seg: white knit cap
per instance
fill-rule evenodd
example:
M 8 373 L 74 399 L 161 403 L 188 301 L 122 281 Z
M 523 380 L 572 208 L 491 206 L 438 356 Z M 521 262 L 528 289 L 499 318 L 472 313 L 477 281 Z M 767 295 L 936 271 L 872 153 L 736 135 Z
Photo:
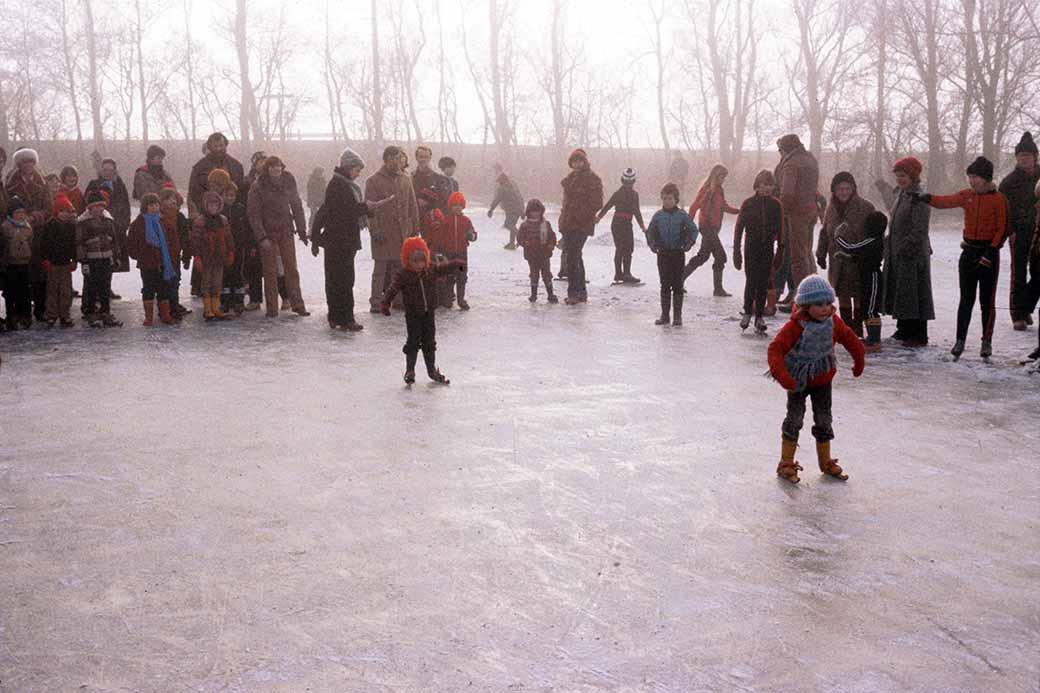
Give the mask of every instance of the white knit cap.
M 633 168 L 629 167 L 624 170 L 621 179 L 623 183 L 631 183 L 635 182 L 636 178 L 636 172 Z
M 17 166 L 26 161 L 32 161 L 39 164 L 39 158 L 37 152 L 30 148 L 20 148 L 13 155 L 13 163 Z

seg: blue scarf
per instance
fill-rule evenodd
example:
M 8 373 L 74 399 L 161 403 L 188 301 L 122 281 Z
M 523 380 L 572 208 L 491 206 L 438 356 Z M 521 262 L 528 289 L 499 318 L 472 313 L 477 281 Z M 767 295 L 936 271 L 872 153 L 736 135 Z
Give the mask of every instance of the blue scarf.
M 147 245 L 159 249 L 161 255 L 163 268 L 163 277 L 165 281 L 172 281 L 176 276 L 175 271 L 170 256 L 168 247 L 162 226 L 160 221 L 161 217 L 160 213 L 143 213 L 145 224 L 145 240 Z
M 808 383 L 816 377 L 831 370 L 836 364 L 833 336 L 833 316 L 821 321 L 809 320 L 801 321 L 803 330 L 798 342 L 785 358 L 785 365 L 797 384 L 796 392 L 802 392 L 806 390 Z
M 7 221 L 16 227 L 20 228 L 24 228 L 29 227 L 29 222 L 26 220 L 21 222 L 17 221 L 11 216 L 7 216 Z

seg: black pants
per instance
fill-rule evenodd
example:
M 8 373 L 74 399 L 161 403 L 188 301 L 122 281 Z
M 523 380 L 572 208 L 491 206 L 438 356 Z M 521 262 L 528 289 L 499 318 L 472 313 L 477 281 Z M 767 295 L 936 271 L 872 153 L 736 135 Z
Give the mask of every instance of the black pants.
M 407 339 L 402 351 L 406 356 L 406 371 L 414 371 L 418 352 L 422 350 L 427 369 L 431 371 L 435 369 L 436 338 L 435 315 L 434 309 L 423 312 L 406 312 Z
M 255 254 L 251 254 L 246 260 L 244 267 L 245 280 L 248 285 L 248 292 L 250 303 L 259 305 L 264 301 L 263 286 L 263 273 L 262 262 L 258 252 Z
M 585 268 L 583 260 L 583 248 L 589 236 L 583 231 L 563 232 L 564 241 L 565 265 L 566 274 L 568 281 L 568 299 L 586 300 L 587 296 L 585 280 Z
M 898 336 L 904 340 L 913 341 L 925 344 L 928 344 L 928 321 L 916 319 L 897 319 L 896 323 Z
M 707 261 L 710 257 L 714 257 L 713 269 L 720 270 L 724 268 L 727 260 L 727 255 L 719 237 L 720 229 L 707 227 L 700 228 L 701 242 L 700 250 L 689 262 L 686 266 L 685 273 L 687 277 Z
M 803 425 L 806 408 L 806 399 L 811 399 L 814 423 L 811 433 L 817 442 L 826 442 L 834 439 L 832 409 L 832 387 L 829 383 L 818 387 L 811 387 L 801 392 L 788 392 L 787 407 L 787 413 L 782 425 L 782 437 L 789 440 L 797 441 Z
M 111 287 L 113 268 L 112 260 L 106 259 L 87 260 L 87 266 L 89 270 L 85 279 L 85 285 L 84 300 L 93 313 L 94 306 L 99 306 L 99 311 L 102 315 L 110 313 Z
M 976 301 L 977 293 L 981 310 L 983 325 L 982 340 L 991 342 L 995 319 L 995 296 L 999 273 L 999 254 L 989 251 L 989 247 L 970 246 L 963 249 L 959 262 L 960 300 L 958 310 L 956 339 L 962 341 L 966 339 Z M 980 265 L 979 260 L 987 255 L 993 263 L 991 268 Z
M 156 300 L 163 301 L 169 300 L 170 290 L 169 282 L 163 279 L 163 273 L 161 269 L 157 270 L 149 270 L 141 269 L 140 273 L 142 281 L 142 299 L 146 301 L 152 301 Z
M 1010 308 L 1012 320 L 1024 320 L 1036 310 L 1038 301 L 1037 292 L 1029 288 L 1034 284 L 1040 284 L 1040 258 L 1032 257 L 1030 252 L 1033 233 L 1033 229 L 1026 226 L 1016 226 L 1009 240 L 1011 255 Z
M 13 325 L 16 321 L 30 319 L 32 315 L 31 297 L 32 298 L 30 269 L 28 265 L 7 265 L 5 274 L 3 290 L 8 322 Z
M 670 306 L 674 303 L 675 310 L 674 314 L 676 319 L 681 319 L 683 296 L 685 252 L 681 250 L 658 250 L 657 255 L 657 263 L 660 281 L 660 288 L 662 312 L 662 317 L 668 317 Z
M 763 318 L 769 286 L 771 269 L 774 257 L 774 251 L 772 246 L 758 247 L 745 241 L 744 245 L 745 271 L 745 283 L 743 311 L 745 315 L 752 315 Z
M 540 259 L 528 260 L 529 270 L 529 278 L 533 292 L 537 287 L 540 278 L 544 282 L 548 295 L 553 295 L 552 279 L 552 275 L 549 256 Z
M 357 248 L 341 244 L 331 243 L 323 247 L 324 253 L 325 288 L 328 309 L 328 320 L 331 325 L 346 325 L 354 322 L 354 297 L 353 292 L 355 281 L 355 259 Z
M 633 226 L 631 220 L 622 220 L 615 217 L 612 221 L 611 230 L 615 246 L 614 264 L 615 268 L 615 282 L 630 275 L 632 257 L 634 250 Z
M 45 274 L 42 278 L 37 277 L 35 270 L 32 274 L 33 278 L 31 282 L 31 296 L 33 305 L 32 314 L 37 321 L 44 321 L 46 318 L 47 282 Z M 44 272 L 40 267 L 39 272 Z

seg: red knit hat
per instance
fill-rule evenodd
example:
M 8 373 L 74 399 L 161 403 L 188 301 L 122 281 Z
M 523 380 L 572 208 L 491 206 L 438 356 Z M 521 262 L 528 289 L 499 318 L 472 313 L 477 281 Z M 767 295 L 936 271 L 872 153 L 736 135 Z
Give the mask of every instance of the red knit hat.
M 425 241 L 420 236 L 413 236 L 406 239 L 403 243 L 401 248 L 400 257 L 403 267 L 407 268 L 410 263 L 410 258 L 413 253 L 419 251 L 423 252 L 425 256 L 427 265 L 431 263 L 431 256 L 429 248 Z
M 923 166 L 919 160 L 911 155 L 900 159 L 893 165 L 893 172 L 902 172 L 909 176 L 915 180 L 919 179 L 923 171 Z
M 70 212 L 75 213 L 76 211 L 75 207 L 66 195 L 60 194 L 54 198 L 52 209 L 52 215 L 56 217 L 63 212 Z
M 466 200 L 464 196 L 460 191 L 452 192 L 447 201 L 448 207 L 458 205 L 464 208 L 466 207 Z

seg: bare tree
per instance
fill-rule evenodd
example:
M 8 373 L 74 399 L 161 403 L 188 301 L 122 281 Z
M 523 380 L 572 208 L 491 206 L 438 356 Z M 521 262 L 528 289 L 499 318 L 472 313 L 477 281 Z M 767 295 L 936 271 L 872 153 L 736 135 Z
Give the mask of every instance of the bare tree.
M 102 109 L 102 97 L 100 83 L 98 52 L 96 37 L 97 33 L 94 18 L 92 0 L 83 0 L 85 15 L 85 32 L 87 40 L 88 66 L 87 76 L 92 122 L 94 143 L 96 148 L 100 148 L 104 143 Z
M 378 12 L 378 0 L 371 0 L 372 61 L 371 71 L 372 77 L 372 102 L 371 116 L 373 132 L 373 136 L 377 146 L 381 147 L 385 141 L 383 128 L 384 122 L 384 112 L 383 108 L 384 98 L 382 87 L 379 47 Z
M 667 59 L 667 53 L 663 42 L 662 27 L 665 18 L 666 6 L 666 0 L 662 0 L 658 3 L 654 0 L 648 0 L 647 6 L 653 20 L 653 25 L 650 35 L 651 48 L 656 62 L 656 85 L 658 125 L 666 160 L 671 160 L 671 145 L 668 132 L 665 103 L 665 66 Z
M 389 16 L 394 38 L 394 62 L 396 70 L 400 104 L 405 111 L 407 127 L 412 131 L 417 141 L 423 141 L 423 131 L 418 119 L 416 101 L 418 89 L 415 78 L 416 69 L 427 42 L 423 18 L 424 12 L 418 1 L 414 0 L 414 7 L 418 27 L 414 29 L 406 22 L 404 0 L 397 0 L 389 5 Z

